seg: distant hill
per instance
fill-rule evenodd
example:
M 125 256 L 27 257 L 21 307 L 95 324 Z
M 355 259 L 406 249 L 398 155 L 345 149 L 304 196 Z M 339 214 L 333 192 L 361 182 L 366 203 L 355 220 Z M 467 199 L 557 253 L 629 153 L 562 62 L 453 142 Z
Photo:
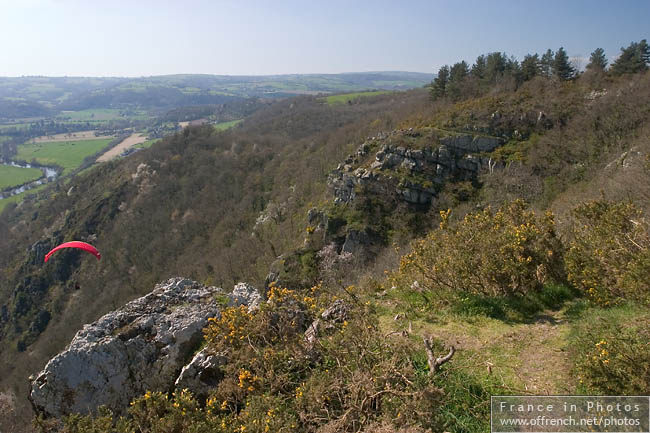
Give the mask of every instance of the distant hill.
M 281 98 L 303 94 L 329 93 L 379 89 L 388 90 L 400 90 L 419 87 L 431 82 L 433 74 L 406 72 L 369 72 L 361 73 L 255 76 L 233 76 L 189 74 L 133 78 L 77 77 L 30 77 L 0 78 L 0 119 L 11 119 L 48 116 L 64 110 L 81 110 L 95 108 L 134 108 L 159 111 L 181 106 L 227 103 L 250 97 L 265 98 Z

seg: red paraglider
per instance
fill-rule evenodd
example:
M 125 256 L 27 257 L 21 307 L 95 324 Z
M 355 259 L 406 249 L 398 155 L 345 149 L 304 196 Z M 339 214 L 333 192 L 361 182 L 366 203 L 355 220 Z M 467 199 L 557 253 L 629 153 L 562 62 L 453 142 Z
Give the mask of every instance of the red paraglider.
M 66 248 L 76 248 L 81 249 L 88 252 L 92 254 L 99 260 L 101 257 L 101 255 L 97 249 L 91 245 L 87 243 L 79 241 L 71 241 L 62 244 L 56 247 L 47 253 L 43 262 L 47 262 L 53 253 L 61 249 Z

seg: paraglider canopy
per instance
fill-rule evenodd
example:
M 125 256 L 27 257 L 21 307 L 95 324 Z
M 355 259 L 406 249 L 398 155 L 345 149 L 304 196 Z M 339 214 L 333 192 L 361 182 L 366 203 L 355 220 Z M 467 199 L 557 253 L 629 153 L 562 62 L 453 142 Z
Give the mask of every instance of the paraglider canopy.
M 53 253 L 61 249 L 66 248 L 76 248 L 81 249 L 88 252 L 92 254 L 99 260 L 101 257 L 101 255 L 97 249 L 91 245 L 87 243 L 79 241 L 69 241 L 71 242 L 66 242 L 56 247 L 47 253 L 44 259 L 44 262 L 47 262 Z

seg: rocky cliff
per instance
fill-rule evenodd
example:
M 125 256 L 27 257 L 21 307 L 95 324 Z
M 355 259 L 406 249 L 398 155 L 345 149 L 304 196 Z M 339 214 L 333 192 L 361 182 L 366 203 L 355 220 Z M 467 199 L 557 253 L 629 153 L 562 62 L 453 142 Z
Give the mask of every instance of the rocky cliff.
M 252 287 L 243 283 L 238 284 L 232 293 L 226 294 L 221 288 L 204 286 L 188 279 L 173 278 L 156 286 L 150 294 L 135 300 L 120 309 L 107 314 L 80 330 L 66 349 L 51 360 L 32 382 L 30 398 L 36 412 L 51 416 L 59 416 L 72 413 L 94 413 L 98 406 L 104 405 L 117 413 L 122 413 L 132 399 L 148 391 L 168 391 L 174 389 L 176 382 L 183 388 L 189 387 L 199 394 L 204 382 L 214 381 L 209 370 L 220 362 L 219 357 L 203 353 L 191 359 L 202 341 L 203 331 L 210 317 L 219 316 L 220 305 L 246 305 L 254 309 L 261 300 L 260 294 Z
M 348 203 L 355 199 L 357 187 L 365 187 L 377 192 L 385 192 L 393 190 L 406 203 L 429 205 L 441 186 L 446 180 L 467 180 L 475 178 L 482 169 L 491 170 L 497 163 L 485 155 L 505 143 L 504 139 L 495 137 L 453 133 L 443 136 L 436 130 L 410 130 L 396 130 L 373 137 L 368 137 L 355 154 L 351 155 L 330 174 L 329 183 L 333 190 L 336 203 Z

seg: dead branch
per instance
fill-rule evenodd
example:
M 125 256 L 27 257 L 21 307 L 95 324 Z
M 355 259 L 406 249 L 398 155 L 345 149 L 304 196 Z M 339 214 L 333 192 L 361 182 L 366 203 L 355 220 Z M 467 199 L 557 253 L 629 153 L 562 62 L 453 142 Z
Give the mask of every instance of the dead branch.
M 449 353 L 447 355 L 436 358 L 433 352 L 432 344 L 434 338 L 422 336 L 425 347 L 429 369 L 429 375 L 433 375 L 439 370 L 440 366 L 449 361 L 453 356 L 455 352 L 455 347 L 451 344 Z

